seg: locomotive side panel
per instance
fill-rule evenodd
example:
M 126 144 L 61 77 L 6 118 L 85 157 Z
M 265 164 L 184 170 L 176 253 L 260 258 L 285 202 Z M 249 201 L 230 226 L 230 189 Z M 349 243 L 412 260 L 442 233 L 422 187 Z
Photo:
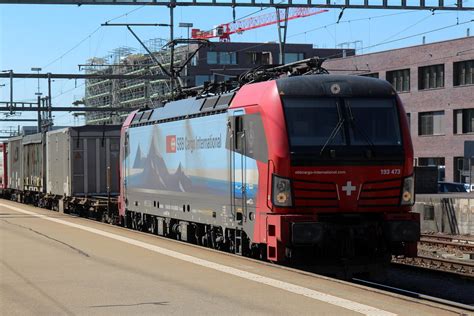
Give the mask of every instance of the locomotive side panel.
M 244 212 L 243 199 L 248 203 L 247 211 L 254 210 L 256 193 L 258 189 L 258 173 L 256 160 L 225 148 L 229 141 L 227 121 L 228 113 L 219 114 L 159 124 L 133 127 L 128 130 L 126 154 L 124 163 L 125 171 L 126 202 L 128 210 L 188 221 L 233 227 L 237 225 L 236 212 Z M 246 200 L 241 196 L 245 190 Z

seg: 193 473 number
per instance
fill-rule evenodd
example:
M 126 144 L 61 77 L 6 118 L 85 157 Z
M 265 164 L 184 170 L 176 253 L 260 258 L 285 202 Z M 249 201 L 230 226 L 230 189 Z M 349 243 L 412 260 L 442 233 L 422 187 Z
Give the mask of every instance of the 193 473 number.
M 381 174 L 382 175 L 400 175 L 401 173 L 401 169 L 382 169 L 380 170 Z

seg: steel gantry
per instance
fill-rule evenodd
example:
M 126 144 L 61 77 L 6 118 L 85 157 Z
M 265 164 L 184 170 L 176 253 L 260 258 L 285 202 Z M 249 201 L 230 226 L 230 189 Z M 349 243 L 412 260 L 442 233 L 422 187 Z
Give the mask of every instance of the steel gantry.
M 55 73 L 16 73 L 11 70 L 5 73 L 0 73 L 0 78 L 10 78 L 10 101 L 0 101 L 0 112 L 8 112 L 12 114 L 16 112 L 37 112 L 37 119 L 8 119 L 0 120 L 0 122 L 7 121 L 11 122 L 15 121 L 19 122 L 38 121 L 38 132 L 42 131 L 42 125 L 43 121 L 52 121 L 52 112 L 130 112 L 136 109 L 131 108 L 117 107 L 104 108 L 102 107 L 79 107 L 75 106 L 69 107 L 62 107 L 52 106 L 51 79 L 101 79 L 120 80 L 143 79 L 154 80 L 167 78 L 166 76 L 158 75 L 144 75 L 122 74 L 77 74 L 65 73 L 61 74 Z M 24 102 L 26 101 L 15 102 L 13 96 L 13 91 L 14 78 L 31 79 L 48 79 L 48 96 L 42 98 L 38 95 L 37 102 Z M 41 118 L 43 114 L 46 114 L 46 119 Z
M 329 8 L 348 8 L 371 9 L 388 9 L 431 10 L 474 10 L 474 5 L 471 1 L 455 0 L 451 1 L 439 0 L 434 5 L 433 1 L 419 0 L 413 5 L 413 1 L 401 0 L 384 0 L 380 1 L 376 0 L 349 0 L 334 2 L 330 0 L 287 0 L 283 1 L 275 0 L 229 0 L 225 1 L 211 0 L 111 0 L 0 0 L 0 4 L 40 4 L 83 5 L 148 5 L 173 7 L 180 6 L 200 6 L 241 7 L 306 7 Z
M 260 8 L 269 7 L 276 9 L 280 50 L 280 55 L 283 56 L 288 18 L 288 12 L 290 8 L 313 8 L 330 9 L 338 8 L 342 9 L 338 21 L 345 9 L 385 9 L 408 10 L 429 10 L 433 12 L 437 10 L 474 11 L 474 3 L 469 0 L 441 0 L 435 1 L 417 0 L 413 1 L 407 0 L 343 0 L 336 3 L 328 0 L 210 0 L 0 0 L 0 4 L 15 4 L 78 5 L 134 5 L 167 6 L 170 11 L 170 23 L 156 26 L 169 26 L 170 32 L 170 43 L 174 42 L 174 7 L 183 6 L 231 7 L 235 13 L 235 7 L 256 7 Z M 104 78 L 104 75 L 99 75 L 95 78 L 91 75 L 73 74 L 36 74 L 14 74 L 12 70 L 5 74 L 0 74 L 0 78 L 10 78 L 10 102 L 1 102 L 0 111 L 37 111 L 38 115 L 38 129 L 41 129 L 41 113 L 46 109 L 51 116 L 51 111 L 75 111 L 80 110 L 84 111 L 99 110 L 88 108 L 52 108 L 51 103 L 51 79 L 55 78 L 84 79 L 96 79 Z M 47 78 L 49 83 L 49 97 L 43 100 L 38 97 L 38 101 L 35 110 L 32 103 L 30 106 L 22 106 L 13 101 L 13 78 Z M 170 73 L 173 74 L 173 44 L 171 50 L 171 56 Z M 113 75 L 108 75 L 112 79 L 126 79 L 125 76 L 118 78 Z M 114 108 L 107 111 L 126 110 Z M 284 63 L 283 58 L 279 62 Z M 127 79 L 134 77 L 129 75 Z

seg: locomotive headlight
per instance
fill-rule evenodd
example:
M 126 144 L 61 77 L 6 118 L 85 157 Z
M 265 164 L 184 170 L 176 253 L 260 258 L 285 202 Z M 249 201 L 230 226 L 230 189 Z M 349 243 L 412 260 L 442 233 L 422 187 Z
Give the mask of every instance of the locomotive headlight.
M 401 205 L 413 205 L 414 203 L 414 180 L 413 176 L 412 176 L 404 178 L 403 187 L 401 199 Z
M 273 175 L 272 184 L 273 182 L 272 191 L 272 202 L 275 206 L 286 207 L 292 207 L 291 182 L 289 179 L 282 178 L 275 175 Z

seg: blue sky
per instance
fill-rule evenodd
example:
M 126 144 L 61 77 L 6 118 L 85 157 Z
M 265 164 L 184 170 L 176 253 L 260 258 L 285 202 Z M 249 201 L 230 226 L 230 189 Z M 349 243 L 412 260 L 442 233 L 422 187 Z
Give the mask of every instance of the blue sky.
M 116 18 L 112 23 L 169 23 L 169 12 L 166 7 L 156 6 L 111 6 L 15 5 L 0 5 L 0 70 L 12 69 L 16 72 L 30 72 L 30 67 L 42 67 L 44 72 L 79 73 L 78 64 L 84 63 L 91 57 L 108 55 L 112 49 L 122 46 L 129 46 L 140 49 L 140 44 L 122 27 L 100 27 L 101 23 Z M 474 12 L 436 11 L 434 15 L 428 11 L 410 11 L 346 9 L 340 23 L 334 25 L 341 10 L 333 9 L 326 13 L 289 22 L 288 43 L 309 43 L 322 48 L 331 48 L 338 44 L 345 42 L 361 41 L 364 49 L 358 53 L 365 53 L 421 44 L 423 35 L 402 39 L 406 37 L 474 19 Z M 175 23 L 184 22 L 194 22 L 194 27 L 206 30 L 218 24 L 232 21 L 232 12 L 231 8 L 177 7 L 175 11 Z M 83 81 L 59 80 L 53 83 L 53 105 L 69 106 L 73 101 L 82 98 L 84 91 Z M 466 36 L 467 28 L 474 34 L 474 22 L 424 34 L 428 43 Z M 241 35 L 233 35 L 232 42 L 245 41 L 254 42 L 277 41 L 278 37 L 275 25 L 249 31 Z M 34 100 L 38 81 L 17 79 L 14 85 L 14 98 L 18 101 Z M 135 29 L 142 39 L 159 38 L 169 38 L 169 29 L 162 27 L 144 27 Z M 68 113 L 57 113 L 56 118 L 56 125 L 70 125 L 78 122 Z M 0 101 L 9 100 L 8 80 L 0 79 L 0 84 L 7 84 L 0 88 Z M 258 8 L 236 8 L 236 18 L 258 11 Z M 0 122 L 0 130 L 16 128 L 17 123 Z M 186 29 L 175 27 L 175 37 L 186 37 Z M 41 92 L 46 93 L 46 81 L 41 81 Z M 255 14 L 256 15 L 269 13 L 271 8 Z M 467 0 L 466 5 L 473 6 L 474 0 Z M 24 113 L 21 117 L 31 117 Z

